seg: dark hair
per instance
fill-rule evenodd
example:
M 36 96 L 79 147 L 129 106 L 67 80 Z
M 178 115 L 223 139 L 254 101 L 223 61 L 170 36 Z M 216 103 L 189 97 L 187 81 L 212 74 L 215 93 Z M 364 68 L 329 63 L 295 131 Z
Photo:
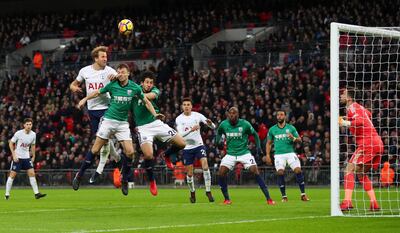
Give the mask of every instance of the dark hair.
M 286 117 L 286 111 L 285 111 L 282 109 L 278 109 L 276 112 L 276 113 L 281 112 L 283 112 Z
M 187 101 L 191 103 L 192 103 L 192 99 L 189 97 L 185 97 L 182 99 L 182 103 Z
M 150 71 L 145 71 L 141 73 L 141 82 L 145 82 L 143 81 L 147 78 L 154 80 L 152 81 L 155 81 L 156 77 L 155 73 L 154 73 Z
M 123 68 L 127 69 L 128 73 L 130 72 L 130 69 L 128 65 L 124 63 L 122 63 L 118 65 L 117 68 L 118 69 L 122 69 Z
M 103 46 L 99 46 L 95 48 L 91 51 L 92 60 L 93 59 L 94 61 L 96 57 L 97 58 L 99 54 L 99 52 L 107 52 L 108 48 L 109 47 Z
M 25 118 L 23 122 L 24 124 L 28 122 L 33 122 L 32 118 Z
M 355 97 L 356 92 L 354 88 L 350 87 L 345 89 L 347 90 L 347 96 L 351 98 L 353 100 L 354 100 L 356 96 Z

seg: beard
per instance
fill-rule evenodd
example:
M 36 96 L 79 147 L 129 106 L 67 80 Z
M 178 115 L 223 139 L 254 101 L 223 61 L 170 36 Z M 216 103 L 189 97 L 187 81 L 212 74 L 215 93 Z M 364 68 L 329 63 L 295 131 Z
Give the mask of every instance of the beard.
M 278 123 L 284 123 L 285 120 L 283 119 L 278 119 L 278 121 L 277 119 Z

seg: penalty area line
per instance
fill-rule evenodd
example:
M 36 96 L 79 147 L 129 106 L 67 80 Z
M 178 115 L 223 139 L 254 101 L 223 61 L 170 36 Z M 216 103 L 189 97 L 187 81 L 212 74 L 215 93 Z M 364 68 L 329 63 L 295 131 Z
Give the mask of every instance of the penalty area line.
M 292 220 L 315 219 L 332 217 L 329 215 L 322 215 L 320 216 L 306 216 L 302 217 L 282 218 L 257 219 L 251 220 L 228 221 L 216 222 L 205 223 L 193 224 L 187 224 L 169 225 L 142 227 L 121 228 L 115 229 L 109 229 L 87 230 L 82 230 L 72 231 L 68 233 L 91 233 L 112 232 L 135 231 L 145 231 L 165 229 L 181 228 L 200 227 L 204 226 L 223 225 L 240 224 L 247 223 L 264 222 L 285 221 Z

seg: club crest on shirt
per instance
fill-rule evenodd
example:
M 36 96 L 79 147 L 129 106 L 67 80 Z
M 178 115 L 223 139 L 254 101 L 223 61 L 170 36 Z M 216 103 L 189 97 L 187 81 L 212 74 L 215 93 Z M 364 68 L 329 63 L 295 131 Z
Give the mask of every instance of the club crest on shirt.
M 244 128 L 240 127 L 238 128 L 239 132 L 242 132 L 244 130 L 242 129 Z
M 132 90 L 127 90 L 127 94 L 130 95 L 132 94 Z

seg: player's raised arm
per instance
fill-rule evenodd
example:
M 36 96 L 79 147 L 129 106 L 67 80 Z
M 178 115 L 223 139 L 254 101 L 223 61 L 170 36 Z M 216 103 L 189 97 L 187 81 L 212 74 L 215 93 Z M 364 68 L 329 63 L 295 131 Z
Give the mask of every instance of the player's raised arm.
M 156 112 L 152 104 L 149 99 L 145 98 L 147 97 L 145 96 L 144 95 L 142 100 L 144 101 L 146 107 L 155 118 L 159 119 L 163 120 L 162 119 L 166 117 L 162 114 Z

